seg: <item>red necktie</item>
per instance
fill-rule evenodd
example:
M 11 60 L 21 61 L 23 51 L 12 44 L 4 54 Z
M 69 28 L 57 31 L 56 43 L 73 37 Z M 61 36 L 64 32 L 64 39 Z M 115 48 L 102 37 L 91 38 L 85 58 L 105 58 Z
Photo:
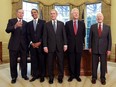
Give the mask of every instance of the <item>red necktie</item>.
M 76 36 L 77 30 L 76 21 L 74 21 L 73 28 L 74 26 L 74 32 Z
M 98 32 L 100 38 L 102 32 L 101 29 L 101 23 L 99 23 Z

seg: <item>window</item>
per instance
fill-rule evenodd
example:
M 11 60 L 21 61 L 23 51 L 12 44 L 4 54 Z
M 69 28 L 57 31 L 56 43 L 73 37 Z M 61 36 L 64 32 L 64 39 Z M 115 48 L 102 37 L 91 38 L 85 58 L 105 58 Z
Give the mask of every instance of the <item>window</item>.
M 55 5 L 55 9 L 57 10 L 58 14 L 57 19 L 65 23 L 66 21 L 70 20 L 70 7 L 67 5 L 63 6 L 57 5 Z
M 32 3 L 24 1 L 23 0 L 23 5 L 24 15 L 23 19 L 28 22 L 32 20 L 33 19 L 31 15 L 31 11 L 33 8 L 38 9 L 38 3 Z
M 85 44 L 86 42 L 85 46 L 86 50 L 88 47 L 89 37 L 90 29 L 91 25 L 97 22 L 96 19 L 96 14 L 99 12 L 101 12 L 101 3 L 95 3 L 97 4 L 92 4 L 86 5 L 86 23 L 87 25 L 86 26 L 87 30 L 86 28 L 86 33 Z

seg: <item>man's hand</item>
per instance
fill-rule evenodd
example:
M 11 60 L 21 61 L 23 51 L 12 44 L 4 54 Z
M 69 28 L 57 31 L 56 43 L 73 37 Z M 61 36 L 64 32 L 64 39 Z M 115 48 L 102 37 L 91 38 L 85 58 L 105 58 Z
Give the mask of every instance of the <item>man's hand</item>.
M 36 44 L 35 42 L 35 47 L 38 48 L 39 48 L 39 47 L 41 44 L 41 42 L 37 42 Z
M 35 48 L 36 48 L 35 43 L 31 43 L 32 47 Z
M 67 49 L 68 48 L 64 46 L 64 53 Z
M 48 53 L 48 47 L 44 47 L 44 52 L 47 53 Z
M 107 52 L 108 57 L 111 53 L 111 51 L 107 51 Z
M 91 47 L 89 50 L 90 53 L 92 53 Z
M 22 22 L 20 21 L 18 21 L 15 25 L 14 27 L 15 29 L 19 27 L 22 27 Z

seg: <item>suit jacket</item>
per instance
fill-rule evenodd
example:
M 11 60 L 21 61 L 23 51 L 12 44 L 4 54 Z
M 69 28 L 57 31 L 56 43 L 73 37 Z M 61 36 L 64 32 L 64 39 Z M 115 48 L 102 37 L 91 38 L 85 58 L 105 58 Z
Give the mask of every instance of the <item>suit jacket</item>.
M 68 44 L 68 52 L 74 52 L 76 49 L 76 53 L 77 52 L 81 53 L 83 49 L 84 40 L 85 36 L 85 26 L 84 22 L 78 20 L 78 28 L 77 33 L 75 36 L 73 25 L 73 20 L 69 20 L 71 21 L 66 22 L 65 26 L 67 38 Z
M 56 47 L 58 51 L 63 52 L 63 49 L 64 45 L 67 45 L 67 40 L 65 31 L 64 27 L 64 23 L 60 21 L 57 21 L 57 28 L 56 33 L 55 33 L 52 23 L 52 21 L 50 21 L 46 23 L 45 26 L 43 36 L 43 43 L 44 47 L 48 47 L 48 51 L 50 52 L 54 52 L 56 49 Z
M 90 34 L 89 38 L 90 36 L 89 41 L 89 48 L 92 48 L 92 53 L 99 54 L 97 53 L 102 54 L 106 54 L 106 53 L 108 50 L 111 51 L 112 40 L 111 36 L 111 32 L 110 27 L 104 24 L 103 23 L 103 28 L 102 32 L 101 37 L 99 37 L 98 32 L 98 24 L 93 24 L 90 29 Z
M 38 19 L 37 26 L 36 27 L 36 31 L 34 30 L 33 21 L 33 20 L 29 22 L 27 26 L 29 27 L 27 27 L 28 39 L 30 43 L 32 40 L 33 43 L 40 42 L 42 43 L 42 39 L 44 26 L 45 22 L 44 20 Z M 39 46 L 39 48 L 40 48 L 40 47 Z
M 11 37 L 10 38 L 8 48 L 10 50 L 18 50 L 21 44 L 24 49 L 25 50 L 26 50 L 27 44 L 27 36 L 26 38 L 27 34 L 26 29 L 27 22 L 23 20 L 22 23 L 23 23 L 22 27 L 19 27 L 15 29 L 14 27 L 17 21 L 18 21 L 17 18 L 12 18 L 14 19 L 9 19 L 6 30 L 7 33 L 11 33 Z

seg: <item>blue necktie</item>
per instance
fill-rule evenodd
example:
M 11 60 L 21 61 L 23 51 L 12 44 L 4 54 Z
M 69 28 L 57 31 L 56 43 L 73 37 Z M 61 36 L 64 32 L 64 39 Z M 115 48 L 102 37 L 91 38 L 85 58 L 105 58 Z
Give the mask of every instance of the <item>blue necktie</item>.
M 36 30 L 36 20 L 33 20 L 34 30 L 35 32 Z

